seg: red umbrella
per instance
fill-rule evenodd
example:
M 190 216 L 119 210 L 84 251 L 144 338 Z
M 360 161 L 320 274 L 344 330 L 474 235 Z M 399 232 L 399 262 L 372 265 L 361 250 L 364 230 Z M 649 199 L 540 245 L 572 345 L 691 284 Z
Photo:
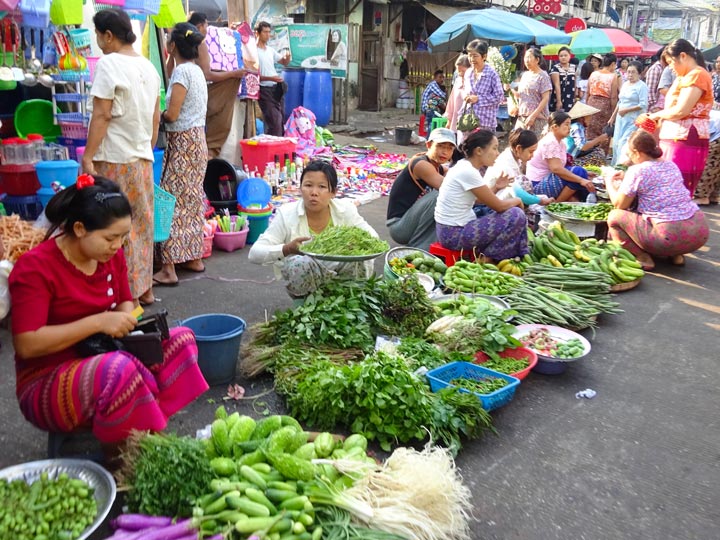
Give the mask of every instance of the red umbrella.
M 622 30 L 613 28 L 603 28 L 602 31 L 608 36 L 614 47 L 614 53 L 619 56 L 641 55 L 643 49 L 642 45 L 629 34 Z
M 643 37 L 641 41 L 642 49 L 640 56 L 648 57 L 653 55 L 661 49 L 663 45 L 658 44 L 646 37 Z

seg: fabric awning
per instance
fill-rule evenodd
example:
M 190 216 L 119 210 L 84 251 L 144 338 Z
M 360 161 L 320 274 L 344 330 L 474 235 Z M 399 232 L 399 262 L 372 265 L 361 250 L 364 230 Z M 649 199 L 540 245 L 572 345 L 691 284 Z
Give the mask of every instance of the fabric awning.
M 442 21 L 447 21 L 451 17 L 457 13 L 467 10 L 469 8 L 462 8 L 429 3 L 421 4 L 422 6 L 429 11 L 436 17 Z

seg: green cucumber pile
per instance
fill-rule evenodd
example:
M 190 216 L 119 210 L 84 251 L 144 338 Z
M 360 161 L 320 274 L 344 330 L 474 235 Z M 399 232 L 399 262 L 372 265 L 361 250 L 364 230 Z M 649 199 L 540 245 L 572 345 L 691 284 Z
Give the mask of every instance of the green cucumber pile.
M 444 279 L 445 285 L 448 289 L 461 292 L 484 294 L 494 296 L 507 294 L 512 290 L 522 284 L 522 280 L 512 275 L 501 272 L 492 264 L 485 265 L 473 263 L 463 260 L 459 260 L 446 271 Z
M 47 473 L 42 473 L 39 479 L 30 484 L 22 480 L 9 481 L 0 478 L 0 506 L 3 510 L 0 522 L 0 538 L 18 540 L 71 540 L 80 536 L 85 529 L 93 522 L 97 514 L 97 507 L 92 488 L 83 480 L 69 477 L 66 473 L 62 473 L 52 480 Z
M 374 465 L 376 460 L 366 455 L 367 439 L 361 435 L 350 435 L 343 443 L 329 433 L 318 434 L 313 441 L 309 441 L 309 433 L 302 430 L 300 425 L 293 417 L 275 415 L 256 422 L 253 418 L 235 413 L 229 415 L 223 406 L 217 409 L 206 451 L 216 478 L 211 481 L 205 494 L 197 498 L 193 513 L 193 520 L 205 537 L 232 530 L 243 539 L 263 531 L 262 538 L 303 538 L 322 538 L 322 528 L 317 526 L 314 506 L 311 499 L 320 489 L 316 483 L 317 476 L 340 492 L 354 484 L 352 475 L 340 474 L 336 468 L 328 464 L 314 465 L 312 459 L 325 458 L 354 460 Z
M 585 354 L 585 349 L 582 342 L 576 338 L 572 338 L 567 341 L 559 341 L 553 353 L 553 356 L 559 358 L 576 358 Z
M 343 256 L 357 256 L 383 253 L 389 249 L 389 244 L 385 241 L 373 236 L 366 230 L 353 226 L 330 226 L 310 241 L 302 245 L 302 251 L 306 253 Z
M 500 315 L 503 309 L 484 297 L 474 297 L 461 294 L 454 297 L 435 302 L 435 306 L 443 316 L 448 315 L 467 315 L 472 316 L 478 308 L 484 308 L 495 311 Z

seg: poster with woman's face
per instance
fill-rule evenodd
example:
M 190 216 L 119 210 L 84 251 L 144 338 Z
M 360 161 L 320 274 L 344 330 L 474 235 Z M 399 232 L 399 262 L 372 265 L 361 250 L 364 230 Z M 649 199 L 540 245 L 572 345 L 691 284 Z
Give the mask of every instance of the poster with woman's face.
M 347 74 L 348 52 L 347 42 L 348 26 L 341 24 L 294 24 L 293 25 L 275 27 L 275 35 L 284 38 L 277 45 L 270 43 L 277 51 L 279 47 L 286 46 L 283 40 L 287 37 L 291 53 L 291 61 L 288 67 L 311 69 L 330 69 L 333 78 L 345 78 Z

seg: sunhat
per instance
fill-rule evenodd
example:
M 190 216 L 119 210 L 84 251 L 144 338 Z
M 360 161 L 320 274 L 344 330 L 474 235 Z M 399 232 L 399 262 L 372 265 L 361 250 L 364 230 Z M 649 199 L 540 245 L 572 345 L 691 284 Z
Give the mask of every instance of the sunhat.
M 430 134 L 428 138 L 428 142 L 445 143 L 450 143 L 457 146 L 457 142 L 455 132 L 447 128 L 435 128 Z
M 568 113 L 571 119 L 575 120 L 587 116 L 591 116 L 601 111 L 594 107 L 588 105 L 582 102 L 578 101 L 573 106 Z
M 601 62 L 603 61 L 603 56 L 597 53 L 593 53 L 588 56 L 588 60 L 593 57 L 597 59 Z

